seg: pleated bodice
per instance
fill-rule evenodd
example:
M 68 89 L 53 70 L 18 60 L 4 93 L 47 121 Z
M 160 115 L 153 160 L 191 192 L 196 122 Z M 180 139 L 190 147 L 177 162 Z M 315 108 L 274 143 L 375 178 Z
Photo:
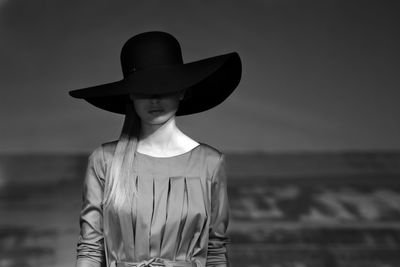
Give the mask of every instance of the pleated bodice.
M 91 172 L 87 172 L 85 188 L 92 193 L 86 195 L 81 215 L 81 233 L 78 245 L 78 259 L 91 258 L 101 263 L 105 262 L 107 266 L 117 266 L 118 262 L 135 263 L 143 262 L 153 258 L 158 258 L 180 262 L 190 262 L 199 267 L 208 266 L 226 261 L 226 249 L 225 244 L 230 241 L 226 234 L 229 218 L 229 212 L 226 188 L 226 180 L 223 154 L 210 146 L 202 144 L 183 154 L 165 158 L 154 157 L 136 152 L 134 166 L 135 174 L 132 178 L 136 184 L 138 195 L 134 198 L 132 207 L 128 210 L 115 211 L 110 206 L 93 209 L 103 196 L 100 192 L 95 200 L 96 188 L 103 193 L 104 187 L 104 176 L 106 168 L 110 166 L 116 142 L 105 144 L 91 155 L 88 168 L 93 164 L 95 179 L 90 183 Z M 92 254 L 88 252 L 87 241 L 90 245 Z M 93 248 L 99 249 L 93 253 Z

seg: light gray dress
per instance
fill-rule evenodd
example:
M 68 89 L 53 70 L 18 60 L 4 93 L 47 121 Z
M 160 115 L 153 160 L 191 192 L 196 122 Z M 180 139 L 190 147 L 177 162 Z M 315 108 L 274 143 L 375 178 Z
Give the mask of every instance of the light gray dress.
M 77 245 L 77 266 L 99 266 L 116 267 L 139 266 L 195 266 L 200 267 L 227 264 L 226 244 L 231 241 L 226 232 L 229 220 L 229 209 L 224 155 L 213 147 L 202 143 L 190 151 L 180 155 L 164 158 L 154 157 L 136 152 L 135 163 L 135 169 L 138 174 L 134 176 L 138 191 L 138 197 L 131 210 L 116 213 L 111 207 L 103 208 L 102 203 L 106 169 L 110 167 L 112 156 L 117 142 L 111 142 L 102 145 L 90 155 L 83 187 L 83 201 L 80 217 L 80 233 Z

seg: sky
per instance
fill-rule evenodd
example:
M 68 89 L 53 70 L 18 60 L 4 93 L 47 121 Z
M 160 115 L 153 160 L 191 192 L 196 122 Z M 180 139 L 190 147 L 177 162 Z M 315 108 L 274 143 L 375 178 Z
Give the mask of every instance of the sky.
M 395 1 L 358 1 L 258 0 L 238 1 L 180 0 L 174 1 L 46 0 L 0 0 L 0 153 L 35 153 L 50 152 L 71 153 L 91 151 L 104 142 L 117 139 L 122 126 L 123 116 L 104 111 L 68 95 L 69 90 L 120 80 L 122 76 L 119 57 L 123 43 L 133 35 L 150 30 L 162 30 L 173 34 L 181 43 L 184 63 L 234 51 L 240 54 L 243 67 L 242 80 L 232 95 L 221 105 L 211 110 L 197 114 L 178 118 L 178 124 L 182 130 L 197 141 L 207 143 L 223 151 L 241 152 L 258 151 L 272 152 L 279 151 L 400 150 L 399 89 L 400 73 L 400 20 L 398 14 L 400 4 Z

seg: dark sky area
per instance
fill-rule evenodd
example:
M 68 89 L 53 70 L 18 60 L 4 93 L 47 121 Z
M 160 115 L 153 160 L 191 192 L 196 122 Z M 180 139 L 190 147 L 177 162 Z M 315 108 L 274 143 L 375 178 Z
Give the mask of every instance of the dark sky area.
M 400 106 L 399 102 L 400 62 L 400 6 L 397 1 L 299 1 L 295 0 L 201 1 L 169 1 L 39 0 L 0 0 L 0 153 L 49 152 L 89 152 L 103 142 L 116 139 L 121 129 L 123 117 L 95 108 L 84 101 L 68 97 L 69 90 L 115 81 L 122 78 L 119 57 L 122 44 L 133 35 L 147 30 L 160 30 L 172 33 L 181 43 L 184 61 L 188 62 L 237 50 L 242 59 L 243 73 L 240 85 L 227 101 L 213 110 L 177 119 L 179 124 L 185 132 L 198 141 L 205 142 L 225 151 L 295 151 L 400 149 Z

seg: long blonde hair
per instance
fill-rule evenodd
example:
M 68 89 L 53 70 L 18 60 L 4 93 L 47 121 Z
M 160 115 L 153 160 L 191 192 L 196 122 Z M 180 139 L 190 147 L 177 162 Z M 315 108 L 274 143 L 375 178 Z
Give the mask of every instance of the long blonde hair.
M 133 198 L 137 196 L 137 190 L 135 182 L 136 174 L 133 164 L 138 141 L 140 130 L 140 119 L 134 109 L 133 103 L 129 102 L 126 106 L 126 114 L 122 130 L 113 156 L 111 165 L 106 172 L 106 176 L 104 196 L 103 202 L 104 206 L 112 205 L 115 211 L 131 207 Z

